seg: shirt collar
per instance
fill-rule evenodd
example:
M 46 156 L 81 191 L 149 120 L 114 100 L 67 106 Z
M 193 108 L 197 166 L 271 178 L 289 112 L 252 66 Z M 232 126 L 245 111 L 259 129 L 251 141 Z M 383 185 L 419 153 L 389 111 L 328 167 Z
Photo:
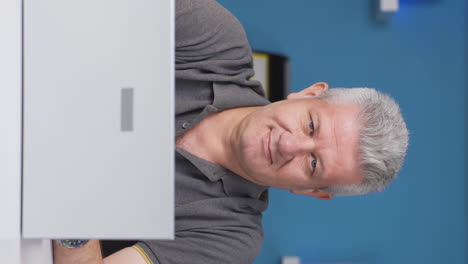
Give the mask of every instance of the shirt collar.
M 223 167 L 200 158 L 181 148 L 176 146 L 176 151 L 183 156 L 188 160 L 204 174 L 211 182 L 215 182 L 221 180 L 223 183 L 223 187 L 226 195 L 233 197 L 248 197 L 256 199 L 266 200 L 266 191 L 269 187 L 258 185 L 249 181 L 227 169 Z

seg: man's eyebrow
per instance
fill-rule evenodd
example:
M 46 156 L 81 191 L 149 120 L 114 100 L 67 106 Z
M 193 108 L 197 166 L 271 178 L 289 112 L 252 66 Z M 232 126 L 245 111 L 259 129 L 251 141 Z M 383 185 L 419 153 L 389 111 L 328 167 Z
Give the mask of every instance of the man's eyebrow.
M 318 166 L 320 173 L 320 174 L 322 177 L 325 171 L 325 164 L 321 156 L 318 151 L 314 151 L 316 152 L 314 154 L 317 160 Z M 321 116 L 318 112 L 314 112 L 315 114 L 316 121 L 317 121 L 315 125 L 316 125 L 315 129 L 316 136 L 318 136 L 320 134 L 321 122 L 322 121 Z M 314 175 L 316 171 L 314 169 Z
M 317 132 L 318 132 L 320 128 L 321 122 L 321 117 L 317 112 L 313 112 L 315 113 L 315 117 L 317 122 L 313 122 L 316 123 L 315 126 L 316 133 Z

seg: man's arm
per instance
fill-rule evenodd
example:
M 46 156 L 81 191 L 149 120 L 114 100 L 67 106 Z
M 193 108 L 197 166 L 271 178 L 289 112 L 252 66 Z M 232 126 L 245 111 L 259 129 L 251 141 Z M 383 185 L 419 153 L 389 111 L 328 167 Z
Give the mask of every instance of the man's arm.
M 104 259 L 102 258 L 101 249 L 100 245 L 98 240 L 90 240 L 88 243 L 81 247 L 77 248 L 66 248 L 60 245 L 57 242 L 53 241 L 54 259 L 54 264 L 71 264 L 69 263 L 78 264 L 148 264 L 145 260 L 136 249 L 132 248 L 126 248 L 119 251 Z
M 150 264 L 152 263 L 148 263 L 138 251 L 132 247 L 127 247 L 109 256 L 104 259 L 104 264 Z

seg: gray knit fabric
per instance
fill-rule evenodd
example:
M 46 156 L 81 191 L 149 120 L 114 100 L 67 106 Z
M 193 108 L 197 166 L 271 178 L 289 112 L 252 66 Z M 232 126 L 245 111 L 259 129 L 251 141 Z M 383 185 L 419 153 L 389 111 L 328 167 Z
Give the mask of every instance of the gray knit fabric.
M 176 148 L 176 194 L 175 223 L 176 239 L 172 241 L 142 241 L 137 244 L 148 254 L 153 263 L 168 264 L 219 264 L 223 263 L 236 264 L 252 263 L 259 252 L 263 238 L 261 221 L 262 213 L 267 208 L 267 188 L 252 183 L 224 168 L 197 157 L 180 148 Z M 176 136 L 185 132 L 211 113 L 235 107 L 264 105 L 269 103 L 262 95 L 262 89 L 258 82 L 249 80 L 253 74 L 251 52 L 244 30 L 235 17 L 213 0 L 176 0 Z

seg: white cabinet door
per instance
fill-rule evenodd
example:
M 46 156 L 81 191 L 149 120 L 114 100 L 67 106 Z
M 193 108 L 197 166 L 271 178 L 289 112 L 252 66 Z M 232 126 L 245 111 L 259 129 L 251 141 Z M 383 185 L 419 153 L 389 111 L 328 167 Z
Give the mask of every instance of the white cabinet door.
M 29 238 L 166 239 L 173 238 L 174 212 L 174 150 L 174 4 L 172 0 L 24 0 L 24 60 L 23 237 Z

